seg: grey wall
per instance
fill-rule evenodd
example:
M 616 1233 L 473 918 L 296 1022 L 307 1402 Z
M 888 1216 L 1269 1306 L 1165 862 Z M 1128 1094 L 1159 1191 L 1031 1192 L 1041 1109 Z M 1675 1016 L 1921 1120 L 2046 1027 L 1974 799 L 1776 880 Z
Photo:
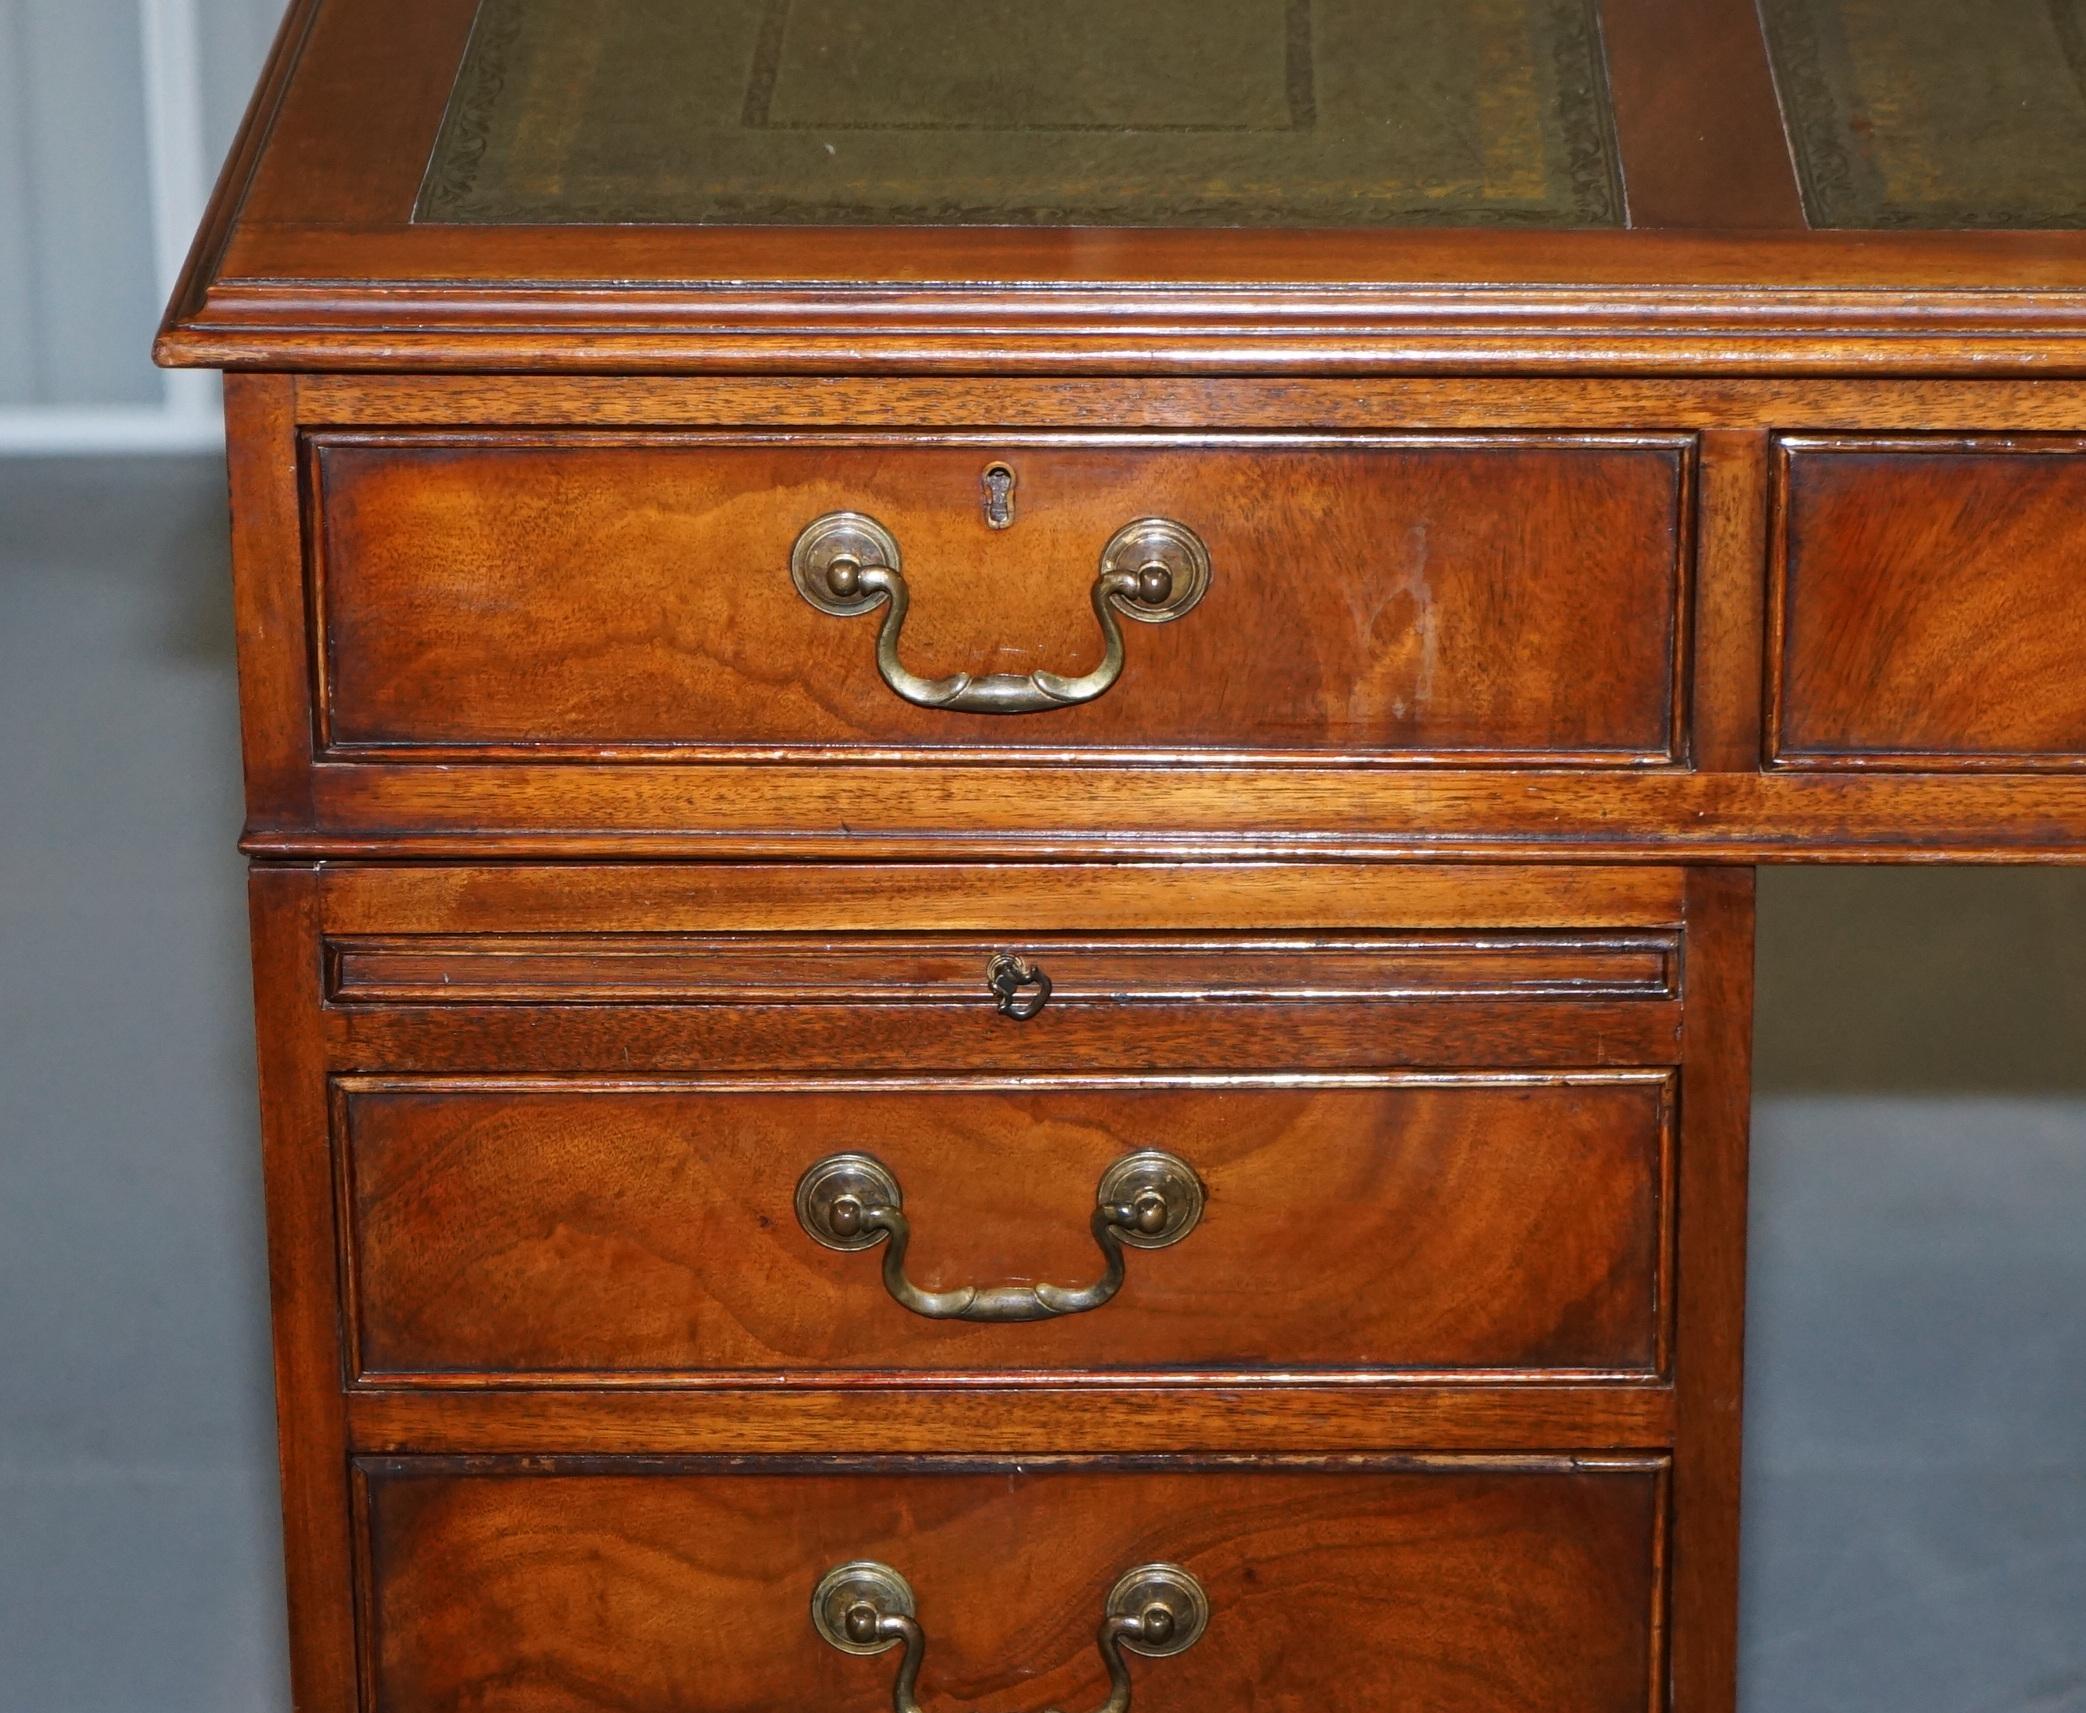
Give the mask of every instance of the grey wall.
M 155 268 L 139 7 L 157 0 L 0 0 L 0 409 L 18 405 L 155 405 L 162 394 L 148 355 L 164 292 Z M 282 7 L 281 0 L 194 0 L 203 78 L 198 97 L 211 171 L 228 146 Z
M 202 78 L 202 108 L 210 163 L 213 173 L 233 137 L 250 98 L 268 48 L 286 7 L 286 0 L 196 0 Z
M 0 1711 L 22 1713 L 285 1713 L 263 1265 L 240 868 L 231 853 L 239 818 L 221 479 L 197 460 L 0 464 L 0 949 Z
M 260 1219 L 237 823 L 234 696 L 220 477 L 214 463 L 0 465 L 0 1362 L 0 1713 L 283 1713 L 283 1677 Z M 1747 1713 L 2074 1713 L 2086 1710 L 2086 893 L 2086 872 L 1837 871 L 1764 875 L 1745 1656 Z
M 1751 1284 L 1744 1655 L 1747 1713 L 2078 1713 L 2086 1708 L 2086 871 L 1852 870 L 1763 873 Z

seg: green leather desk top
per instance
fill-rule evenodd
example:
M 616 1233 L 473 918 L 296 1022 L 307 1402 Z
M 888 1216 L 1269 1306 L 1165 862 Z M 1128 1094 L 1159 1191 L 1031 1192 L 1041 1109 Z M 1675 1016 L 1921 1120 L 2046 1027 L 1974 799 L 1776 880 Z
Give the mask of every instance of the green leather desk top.
M 877 0 L 483 0 L 423 190 L 420 221 L 1255 226 L 1489 225 L 1616 226 L 1624 211 L 1594 0 Z
M 2086 0 L 1761 0 L 1769 44 L 1812 226 L 1844 228 L 2072 228 L 2086 223 Z
M 482 0 L 418 202 L 420 223 L 492 225 L 577 223 L 1274 227 L 1614 227 L 1627 222 L 1599 0 L 785 0 Z M 2086 0 L 1760 0 L 1779 97 L 1812 226 L 1848 228 L 2071 227 L 2086 219 Z

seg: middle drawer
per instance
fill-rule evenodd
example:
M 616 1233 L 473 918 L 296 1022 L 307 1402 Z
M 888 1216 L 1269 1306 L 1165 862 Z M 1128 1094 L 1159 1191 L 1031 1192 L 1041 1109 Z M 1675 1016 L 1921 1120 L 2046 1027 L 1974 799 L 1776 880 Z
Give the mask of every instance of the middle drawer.
M 1660 1370 L 1675 1106 L 1669 1072 L 1621 1069 L 906 1078 L 348 1077 L 335 1083 L 349 1241 L 353 1358 L 362 1378 L 390 1385 L 495 1376 L 609 1380 L 646 1375 L 1037 1370 L 1520 1369 L 1645 1376 Z

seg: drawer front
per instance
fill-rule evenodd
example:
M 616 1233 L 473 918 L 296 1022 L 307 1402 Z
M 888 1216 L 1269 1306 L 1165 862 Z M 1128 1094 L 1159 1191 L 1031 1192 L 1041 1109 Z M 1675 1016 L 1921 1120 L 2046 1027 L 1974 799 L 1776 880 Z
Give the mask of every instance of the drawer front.
M 903 1648 L 864 1658 L 825 1642 L 811 1619 L 814 1591 L 829 1568 L 864 1560 L 896 1572 L 911 1589 L 921 1702 L 1029 1713 L 1101 1706 L 1111 1685 L 1096 1631 L 1117 1580 L 1142 1565 L 1166 1565 L 1199 1590 L 1208 1612 L 1203 1633 L 1171 1657 L 1126 1656 L 1132 1706 L 1142 1713 L 1224 1713 L 1276 1706 L 1353 1713 L 1408 1707 L 1452 1713 L 1621 1713 L 1656 1705 L 1666 1477 L 1659 1460 L 1368 1463 L 1057 1462 L 1008 1467 L 935 1461 L 831 1466 L 464 1464 L 398 1459 L 359 1464 L 368 1599 L 365 1649 L 375 1713 L 440 1713 L 487 1705 L 518 1713 L 756 1713 L 791 1707 L 874 1713 L 889 1709 Z
M 744 758 L 767 754 L 1220 752 L 1254 756 L 1645 765 L 1677 758 L 1693 443 L 1682 436 L 1044 438 L 1021 441 L 504 434 L 463 436 L 328 434 L 310 441 L 320 754 L 343 758 L 467 756 Z M 891 534 L 910 603 L 891 662 L 918 680 L 1009 675 L 1031 700 L 1030 673 L 1080 678 L 1106 659 L 1094 601 L 1104 548 L 1127 523 L 1156 516 L 1183 526 L 1208 549 L 1207 593 L 1166 623 L 1124 623 L 1121 678 L 1092 699 L 1014 718 L 904 700 L 881 676 L 876 650 L 887 608 L 839 617 L 809 602 L 791 577 L 793 544 L 813 520 L 841 510 L 870 515 Z M 997 463 L 1015 478 L 996 529 L 985 472 Z
M 1663 1369 L 1675 1098 L 1668 1072 L 1558 1072 L 734 1079 L 346 1078 L 336 1084 L 356 1371 L 369 1383 L 425 1385 L 866 1374 L 1418 1369 L 1651 1375 Z M 799 1189 L 821 1160 L 865 1154 L 889 1175 L 875 1195 L 842 1168 L 819 1182 L 901 1208 L 910 1242 L 898 1281 L 883 1275 L 900 1234 L 866 1231 L 848 1248 Z M 1096 1232 L 1096 1205 L 1133 1199 L 1150 1174 L 1109 1181 L 1109 1172 L 1159 1150 L 1193 1181 L 1149 1180 L 1165 1211 L 1161 1248 Z M 1048 1292 L 1086 1292 L 1074 1308 Z
M 1773 652 L 1770 755 L 1783 765 L 1813 768 L 2086 769 L 2086 446 L 2029 439 L 1876 441 L 1803 438 L 1782 443 L 1778 593 L 1779 645 Z
M 1136 915 L 1140 897 L 1161 917 L 1189 901 L 1166 896 L 1191 885 L 1181 870 L 1122 871 L 1054 897 L 1039 887 L 1019 933 L 672 933 L 672 919 L 688 876 L 615 880 L 599 932 L 580 931 L 587 877 L 469 870 L 512 904 L 473 916 L 522 931 L 397 933 L 381 900 L 374 931 L 330 934 L 325 951 L 330 1009 L 356 1042 L 355 1068 L 561 1071 L 706 1070 L 1008 1071 L 1411 1066 L 1628 1066 L 1671 1063 L 1681 1020 L 1681 939 L 1673 930 L 1065 934 L 1049 920 Z M 827 918 L 866 924 L 904 909 L 909 888 L 890 872 L 864 869 L 847 879 L 772 873 Z M 1307 893 L 1300 906 L 1344 913 L 1354 907 Z M 768 892 L 751 919 L 786 913 Z M 1355 888 L 1361 912 L 1370 910 L 1368 881 Z M 629 932 L 649 916 L 664 932 Z M 568 931 L 527 932 L 537 922 Z

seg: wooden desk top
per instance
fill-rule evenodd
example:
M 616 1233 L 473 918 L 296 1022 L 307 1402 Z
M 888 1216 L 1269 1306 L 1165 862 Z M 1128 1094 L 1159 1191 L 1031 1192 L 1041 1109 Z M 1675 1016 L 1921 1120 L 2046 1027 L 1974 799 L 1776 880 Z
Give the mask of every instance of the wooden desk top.
M 1955 0 L 1356 0 L 1067 0 L 1056 8 L 898 0 L 866 13 L 839 0 L 631 0 L 608 14 L 576 0 L 298 0 L 160 343 L 167 362 L 277 368 L 949 368 L 1345 372 L 1457 368 L 1965 373 L 2086 370 L 2086 16 L 2069 0 L 1982 0 L 1973 27 Z

